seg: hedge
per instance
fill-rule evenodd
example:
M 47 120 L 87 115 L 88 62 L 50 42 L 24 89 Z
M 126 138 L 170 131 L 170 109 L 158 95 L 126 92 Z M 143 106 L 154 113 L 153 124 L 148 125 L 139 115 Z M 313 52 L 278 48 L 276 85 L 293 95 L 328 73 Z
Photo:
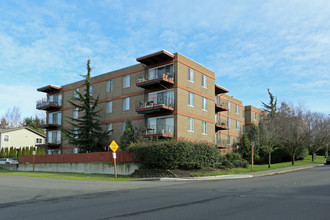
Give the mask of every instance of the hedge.
M 131 144 L 129 149 L 133 152 L 139 161 L 142 166 L 141 168 L 154 169 L 200 169 L 208 167 L 214 167 L 217 163 L 222 161 L 222 158 L 218 150 L 215 146 L 204 143 L 194 143 L 181 141 L 171 140 L 159 140 L 157 141 L 141 141 Z

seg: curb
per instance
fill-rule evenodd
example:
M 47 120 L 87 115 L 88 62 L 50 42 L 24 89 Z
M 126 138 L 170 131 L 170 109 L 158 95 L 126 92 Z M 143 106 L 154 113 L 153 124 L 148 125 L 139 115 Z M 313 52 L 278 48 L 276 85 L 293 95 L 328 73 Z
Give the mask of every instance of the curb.
M 157 178 L 141 179 L 141 181 L 162 181 L 166 182 L 173 181 L 171 182 L 180 181 L 190 181 L 221 180 L 239 179 L 250 178 L 268 176 L 287 173 L 297 171 L 309 169 L 316 167 L 324 166 L 326 164 L 320 163 L 319 164 L 309 165 L 304 165 L 296 167 L 292 167 L 276 169 L 267 171 L 263 171 L 251 173 L 243 174 L 223 175 L 213 176 L 197 177 L 177 178 L 165 178 L 167 177 L 161 178 Z

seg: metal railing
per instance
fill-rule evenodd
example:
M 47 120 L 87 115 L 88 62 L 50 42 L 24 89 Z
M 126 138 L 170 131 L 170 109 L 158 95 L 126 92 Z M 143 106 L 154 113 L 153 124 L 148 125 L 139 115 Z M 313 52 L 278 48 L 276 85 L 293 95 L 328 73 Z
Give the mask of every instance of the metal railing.
M 215 104 L 225 108 L 228 108 L 228 102 L 227 101 L 223 101 L 220 97 L 216 97 L 215 100 Z
M 227 121 L 222 120 L 218 119 L 217 121 L 216 119 L 216 125 L 221 126 L 228 127 L 228 125 Z
M 46 106 L 52 104 L 59 106 L 61 106 L 61 103 L 58 101 L 50 101 L 47 99 L 40 99 L 42 100 L 38 100 L 36 103 L 36 107 L 38 108 L 44 106 Z
M 174 126 L 170 125 L 163 124 L 159 123 L 161 124 L 155 124 L 157 125 L 149 126 L 147 129 L 146 127 L 145 134 L 148 135 L 174 135 Z
M 229 143 L 228 145 L 228 140 L 218 139 L 216 139 L 216 145 L 227 146 L 231 145 Z
M 154 74 L 149 74 L 149 72 L 145 78 L 145 74 L 141 74 L 137 76 L 136 84 L 137 83 L 139 83 L 152 80 L 157 79 L 167 79 L 175 81 L 174 80 L 174 72 L 168 72 L 164 73 L 166 72 L 160 73 L 161 72 Z
M 139 109 L 154 107 L 159 106 L 166 106 L 174 108 L 174 98 L 166 96 L 167 95 L 158 95 L 155 97 L 149 97 L 148 99 L 138 100 L 136 102 L 136 108 Z

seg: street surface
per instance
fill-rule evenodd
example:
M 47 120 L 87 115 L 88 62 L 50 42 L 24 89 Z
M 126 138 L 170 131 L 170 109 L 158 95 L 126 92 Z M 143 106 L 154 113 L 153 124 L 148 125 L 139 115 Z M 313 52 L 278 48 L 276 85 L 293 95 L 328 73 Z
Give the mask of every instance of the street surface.
M 277 175 L 244 179 L 170 182 L 151 181 L 117 182 L 107 182 L 72 180 L 34 178 L 28 177 L 0 176 L 0 219 L 143 219 L 282 219 L 330 219 L 330 166 L 324 166 L 311 169 Z

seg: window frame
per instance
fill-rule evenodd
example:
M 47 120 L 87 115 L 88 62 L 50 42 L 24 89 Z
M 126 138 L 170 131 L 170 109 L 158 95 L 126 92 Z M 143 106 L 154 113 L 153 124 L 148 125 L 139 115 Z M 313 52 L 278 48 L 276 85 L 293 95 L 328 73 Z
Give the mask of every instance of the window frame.
M 207 111 L 207 98 L 203 97 L 202 98 L 202 110 Z
M 207 135 L 207 122 L 205 121 L 201 121 L 202 123 L 202 133 L 203 135 Z
M 194 83 L 194 69 L 189 67 L 188 67 L 188 80 L 189 82 Z
M 113 80 L 111 79 L 109 80 L 107 80 L 106 83 L 106 92 L 110 92 L 113 91 Z
M 188 132 L 194 132 L 194 118 L 192 118 L 188 117 Z
M 193 107 L 194 107 L 194 93 L 190 92 L 188 92 L 188 106 Z
M 4 135 L 4 142 L 9 142 L 10 138 L 10 136 L 8 135 Z
M 106 104 L 106 111 L 107 115 L 108 113 L 112 113 L 113 107 L 112 101 L 107 101 Z
M 202 83 L 202 87 L 205 88 L 207 88 L 207 76 L 204 74 L 202 74 L 202 80 L 201 78 Z
M 127 98 L 123 98 L 123 111 L 127 111 L 130 110 L 130 97 L 125 97 Z
M 127 75 L 123 76 L 123 88 L 129 88 L 130 86 L 130 75 Z

